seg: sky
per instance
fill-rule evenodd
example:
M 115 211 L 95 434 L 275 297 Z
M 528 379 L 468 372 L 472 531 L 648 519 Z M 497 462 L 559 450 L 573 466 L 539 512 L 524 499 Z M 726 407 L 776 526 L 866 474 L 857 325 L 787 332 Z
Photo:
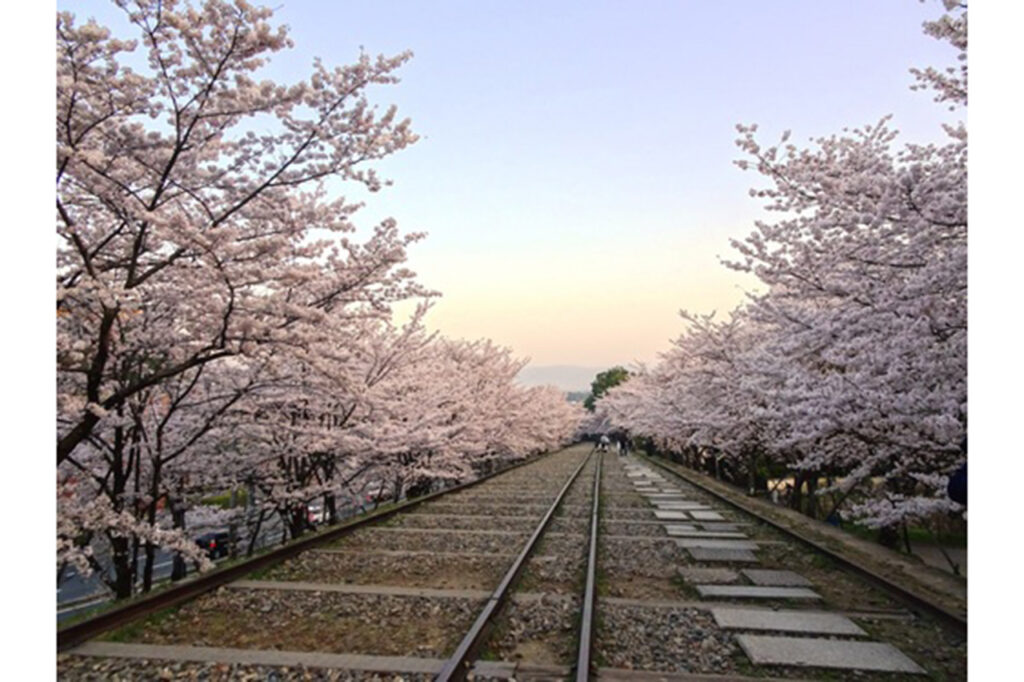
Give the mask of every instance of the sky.
M 409 264 L 426 286 L 443 292 L 427 323 L 450 337 L 490 338 L 531 359 L 533 366 L 607 366 L 653 361 L 684 328 L 677 311 L 726 313 L 756 289 L 756 280 L 721 266 L 719 258 L 730 256 L 729 239 L 746 236 L 761 213 L 748 191 L 759 179 L 736 168 L 736 123 L 758 123 L 766 142 L 790 128 L 796 143 L 873 122 L 890 113 L 907 141 L 939 140 L 941 123 L 954 116 L 921 92 L 912 92 L 909 67 L 953 64 L 953 50 L 921 32 L 921 23 L 942 13 L 938 0 L 760 1 L 403 2 L 383 0 L 342 2 L 286 1 L 275 5 L 275 21 L 289 25 L 295 48 L 275 56 L 265 76 L 290 83 L 306 76 L 315 55 L 332 65 L 354 62 L 361 47 L 373 55 L 413 50 L 414 58 L 400 70 L 401 84 L 374 88 L 369 96 L 383 108 L 393 102 L 423 138 L 376 167 L 395 184 L 372 196 L 352 186 L 332 185 L 331 190 L 367 203 L 355 221 L 365 229 L 391 215 L 403 230 L 429 233 L 411 249 Z M 61 2 L 59 7 L 113 26 L 117 14 L 106 2 Z

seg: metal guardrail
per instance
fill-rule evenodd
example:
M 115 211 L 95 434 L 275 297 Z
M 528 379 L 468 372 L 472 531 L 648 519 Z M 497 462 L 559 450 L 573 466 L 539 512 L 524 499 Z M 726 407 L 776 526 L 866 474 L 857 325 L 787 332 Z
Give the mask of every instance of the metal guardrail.
M 105 632 L 160 610 L 182 603 L 255 571 L 296 555 L 317 545 L 337 539 L 358 528 L 408 510 L 424 502 L 477 485 L 492 478 L 567 449 L 563 448 L 521 461 L 471 481 L 413 499 L 382 511 L 374 512 L 358 519 L 352 519 L 326 531 L 303 537 L 270 552 L 203 574 L 88 619 L 59 629 L 57 633 L 57 651 L 63 651 Z
M 471 658 L 482 641 L 488 625 L 503 604 L 512 585 L 568 490 L 593 455 L 591 451 L 570 476 L 515 560 L 497 587 L 487 601 L 477 618 L 452 655 L 445 663 L 435 680 L 439 682 L 459 681 L 464 680 L 472 663 Z
M 966 637 L 967 629 L 967 617 L 957 613 L 931 601 L 917 593 L 892 581 L 871 569 L 848 557 L 834 551 L 801 533 L 790 528 L 734 500 L 690 477 L 672 467 L 649 456 L 644 456 L 647 461 L 697 487 L 721 501 L 751 516 L 824 555 L 846 569 L 869 581 L 877 587 L 914 608 L 928 613 Z

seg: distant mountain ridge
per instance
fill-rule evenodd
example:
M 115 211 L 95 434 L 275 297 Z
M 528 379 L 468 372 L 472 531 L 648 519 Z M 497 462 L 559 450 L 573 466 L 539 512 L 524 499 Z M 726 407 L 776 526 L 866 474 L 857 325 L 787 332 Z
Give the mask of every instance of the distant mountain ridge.
M 572 392 L 584 392 L 589 393 L 591 383 L 597 374 L 608 368 L 602 367 L 592 367 L 569 365 L 558 365 L 540 366 L 528 365 L 522 369 L 517 377 L 519 383 L 526 386 L 553 385 L 565 391 Z

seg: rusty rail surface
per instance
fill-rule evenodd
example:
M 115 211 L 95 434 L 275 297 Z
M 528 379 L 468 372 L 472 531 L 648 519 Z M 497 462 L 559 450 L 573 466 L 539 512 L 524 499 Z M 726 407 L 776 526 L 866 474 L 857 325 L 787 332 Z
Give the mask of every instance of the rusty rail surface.
M 594 484 L 589 548 L 586 583 L 584 592 L 582 613 L 579 637 L 579 646 L 576 667 L 576 682 L 588 682 L 591 672 L 591 648 L 593 636 L 593 618 L 595 606 L 595 591 L 598 535 L 599 529 L 599 505 L 603 458 L 603 453 L 598 456 Z

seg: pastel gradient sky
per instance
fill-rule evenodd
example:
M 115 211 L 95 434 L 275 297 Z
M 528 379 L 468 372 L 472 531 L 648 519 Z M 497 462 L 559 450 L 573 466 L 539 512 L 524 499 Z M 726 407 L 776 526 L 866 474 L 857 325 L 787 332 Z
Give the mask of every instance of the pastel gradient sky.
M 939 123 L 953 117 L 924 93 L 910 91 L 909 67 L 953 64 L 952 49 L 921 33 L 921 23 L 942 13 L 938 0 L 733 0 L 713 2 L 676 0 L 507 2 L 287 1 L 275 5 L 277 20 L 290 26 L 296 48 L 275 58 L 266 75 L 289 81 L 303 76 L 316 55 L 330 65 L 353 62 L 361 45 L 372 54 L 413 50 L 416 56 L 401 72 L 402 84 L 372 91 L 376 103 L 395 103 L 424 139 L 378 166 L 395 185 L 371 197 L 345 188 L 349 198 L 368 200 L 357 221 L 366 226 L 392 215 L 404 230 L 429 232 L 428 238 L 413 248 L 409 264 L 425 284 L 444 293 L 431 315 L 430 325 L 453 337 L 489 337 L 542 365 L 606 366 L 653 360 L 683 328 L 677 310 L 727 312 L 756 284 L 719 264 L 717 256 L 730 256 L 729 238 L 746 235 L 761 212 L 746 190 L 758 179 L 736 168 L 735 123 L 759 123 L 765 142 L 792 128 L 795 142 L 872 122 L 890 112 L 906 140 L 927 141 L 940 138 Z M 60 2 L 60 8 L 110 24 L 115 12 L 100 2 Z

